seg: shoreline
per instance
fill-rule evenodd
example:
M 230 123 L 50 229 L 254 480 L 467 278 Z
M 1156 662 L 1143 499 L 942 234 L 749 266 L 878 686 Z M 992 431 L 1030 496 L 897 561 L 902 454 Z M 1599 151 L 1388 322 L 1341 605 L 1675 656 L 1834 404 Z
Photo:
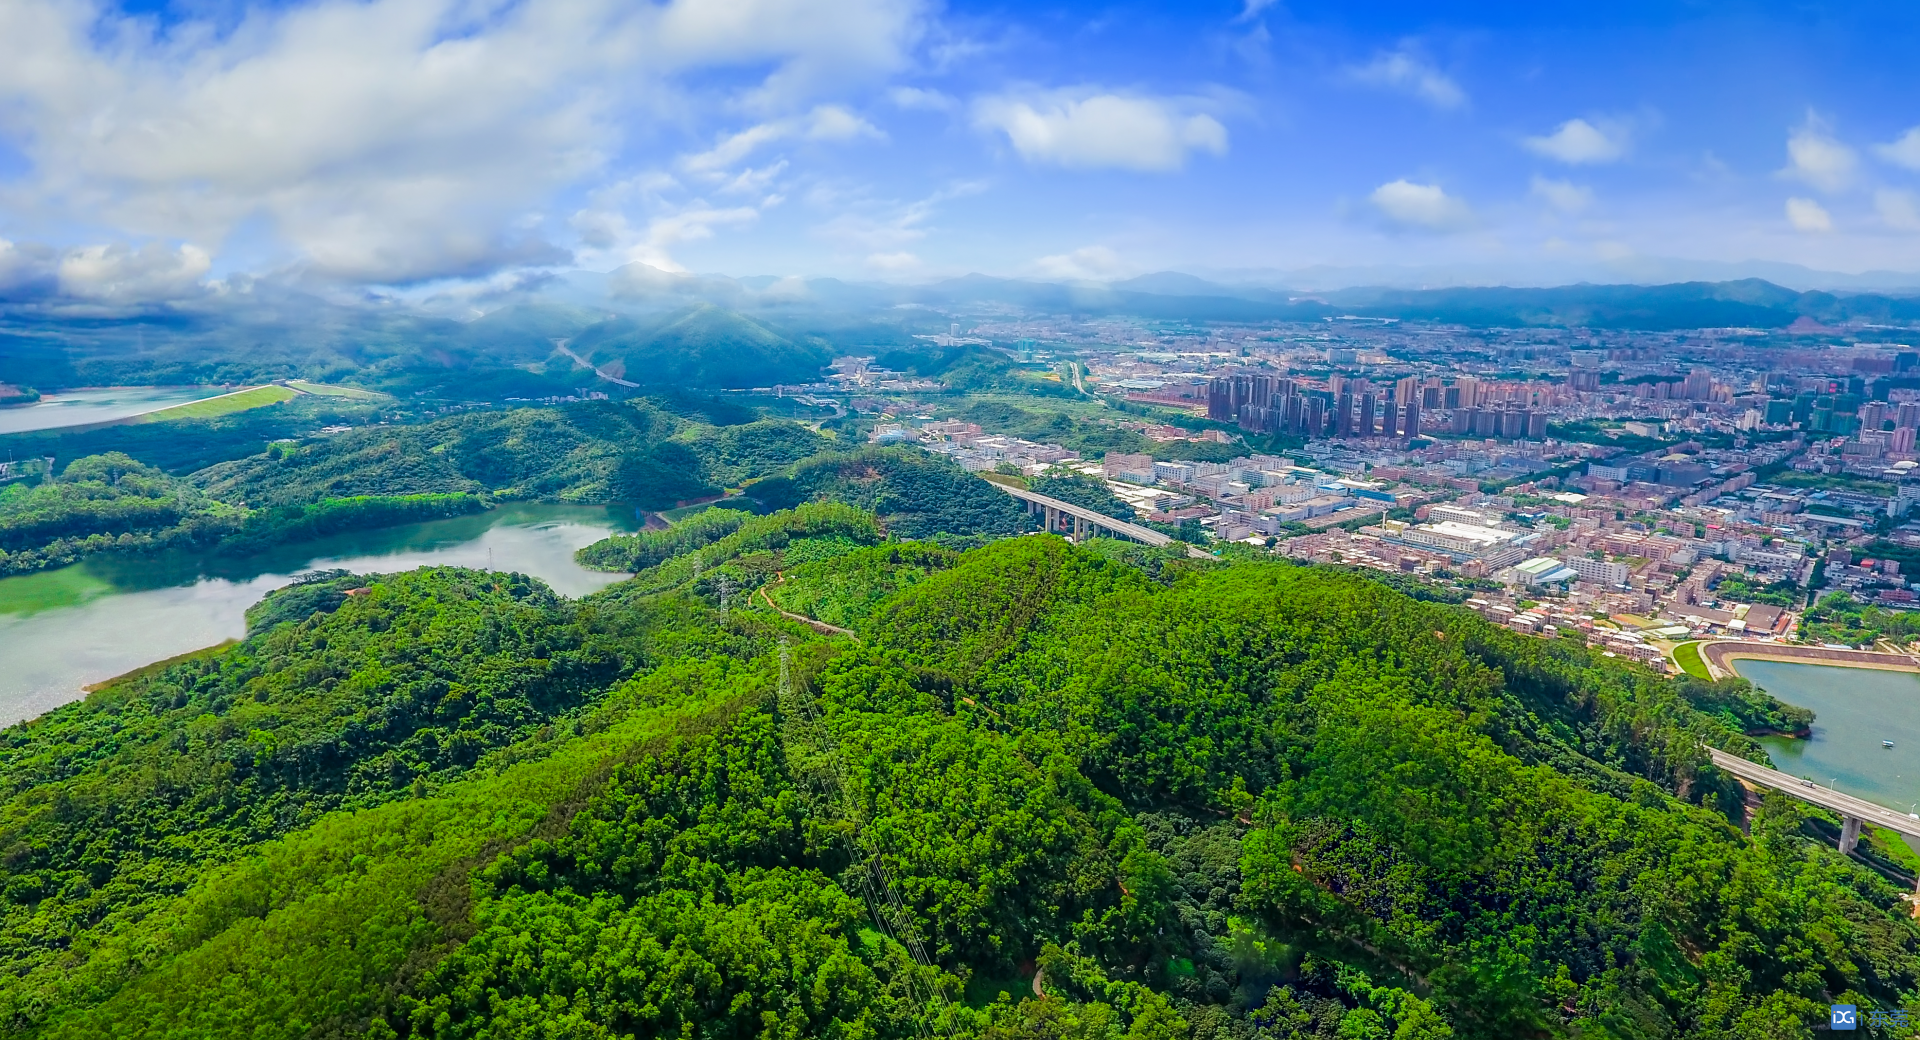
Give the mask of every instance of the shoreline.
M 1871 670 L 1920 673 L 1920 663 L 1910 656 L 1869 651 L 1845 650 L 1790 644 L 1768 644 L 1734 640 L 1700 641 L 1697 645 L 1701 660 L 1715 679 L 1739 677 L 1731 662 L 1743 659 L 1857 668 Z

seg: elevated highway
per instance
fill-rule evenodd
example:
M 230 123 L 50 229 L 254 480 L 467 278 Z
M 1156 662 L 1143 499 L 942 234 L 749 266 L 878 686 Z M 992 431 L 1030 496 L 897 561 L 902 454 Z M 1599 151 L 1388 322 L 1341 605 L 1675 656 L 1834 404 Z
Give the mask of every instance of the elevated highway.
M 1849 854 L 1857 844 L 1862 826 L 1867 823 L 1910 837 L 1920 838 L 1920 817 L 1896 811 L 1712 748 L 1706 748 L 1715 766 L 1749 783 L 1770 788 L 1805 802 L 1839 813 L 1844 818 L 1839 851 Z
M 1089 536 L 1097 529 L 1157 547 L 1164 547 L 1177 541 L 1166 534 L 1138 525 L 1123 521 L 1059 499 L 989 480 L 990 484 L 1008 494 L 1027 503 L 1029 512 L 1044 513 L 1045 528 L 1048 532 L 1062 534 L 1077 542 Z M 1197 547 L 1187 546 L 1189 557 L 1210 558 L 1210 554 Z

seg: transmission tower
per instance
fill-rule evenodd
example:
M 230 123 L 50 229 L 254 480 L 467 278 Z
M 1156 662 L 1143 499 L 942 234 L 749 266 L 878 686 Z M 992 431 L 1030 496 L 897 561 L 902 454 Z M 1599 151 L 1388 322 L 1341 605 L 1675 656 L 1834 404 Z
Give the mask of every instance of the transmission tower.
M 880 851 L 870 840 L 862 820 L 863 815 L 846 779 L 848 773 L 844 758 L 809 694 L 792 682 L 789 643 L 784 637 L 780 642 L 777 703 L 782 719 L 781 736 L 791 772 L 810 781 L 826 807 L 842 820 L 852 825 L 853 836 L 845 839 L 853 861 L 857 862 L 863 899 L 877 931 L 898 941 L 928 977 L 908 975 L 909 990 L 922 1006 L 935 1006 L 940 1033 L 949 1040 L 955 1040 L 951 1005 L 939 982 L 939 972 L 887 871 Z M 933 1040 L 924 1023 L 915 1017 L 915 1029 L 923 1036 Z

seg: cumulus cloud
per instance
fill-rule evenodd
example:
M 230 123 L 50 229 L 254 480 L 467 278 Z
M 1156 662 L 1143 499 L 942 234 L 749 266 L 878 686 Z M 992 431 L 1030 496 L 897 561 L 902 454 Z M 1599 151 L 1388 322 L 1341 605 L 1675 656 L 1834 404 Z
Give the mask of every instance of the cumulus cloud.
M 1041 277 L 1070 281 L 1109 281 L 1123 277 L 1132 272 L 1132 268 L 1114 250 L 1105 246 L 1094 245 L 1080 248 L 1068 253 L 1041 257 L 1035 260 L 1031 266 L 1034 273 Z
M 1893 229 L 1904 231 L 1920 231 L 1920 199 L 1911 191 L 1892 189 L 1880 189 L 1875 194 L 1876 209 L 1883 222 Z
M 1402 178 L 1379 186 L 1369 197 L 1375 206 L 1388 220 L 1398 225 L 1434 231 L 1450 231 L 1465 228 L 1473 223 L 1473 213 L 1463 201 L 1447 194 L 1439 185 L 1413 183 Z
M 1225 127 L 1211 115 L 1191 110 L 1191 105 L 1176 100 L 1082 89 L 1025 96 L 1000 96 L 980 99 L 974 106 L 974 124 L 982 130 L 1003 132 L 1015 149 L 1030 162 L 1078 168 L 1105 167 L 1160 172 L 1181 169 L 1190 153 L 1198 150 L 1220 156 L 1227 151 L 1228 137 Z
M 1788 221 L 1793 228 L 1804 233 L 1825 233 L 1833 231 L 1833 223 L 1830 213 L 1815 200 L 1801 197 L 1788 198 L 1785 204 L 1785 213 Z
M 151 242 L 135 247 L 124 244 L 98 244 L 62 250 L 39 244 L 19 244 L 0 239 L 0 298 L 13 299 L 58 297 L 112 304 L 184 299 L 206 294 L 201 281 L 212 267 L 208 252 L 189 243 L 172 246 Z
M 1607 163 L 1620 159 L 1625 153 L 1628 144 L 1626 127 L 1615 124 L 1595 125 L 1582 118 L 1574 118 L 1563 123 L 1550 135 L 1524 137 L 1523 143 L 1530 151 L 1567 164 Z
M 1468 99 L 1463 89 L 1424 57 L 1409 47 L 1403 47 L 1397 50 L 1381 53 L 1365 65 L 1352 67 L 1347 70 L 1348 77 L 1355 82 L 1405 92 L 1439 109 L 1457 109 L 1465 106 Z
M 1920 126 L 1912 127 L 1893 141 L 1873 146 L 1873 151 L 1885 161 L 1910 170 L 1920 170 Z
M 1594 197 L 1591 188 L 1574 184 L 1566 180 L 1551 179 L 1535 176 L 1531 183 L 1532 193 L 1560 212 L 1568 214 L 1577 214 L 1590 207 Z
M 231 33 L 188 23 L 157 37 L 149 24 L 76 0 L 10 0 L 0 10 L 0 132 L 25 154 L 31 173 L 0 189 L 0 210 L 113 228 L 130 241 L 221 242 L 237 227 L 266 228 L 290 261 L 327 277 L 402 283 L 566 256 L 539 218 L 557 195 L 605 174 L 623 140 L 679 97 L 685 77 L 736 69 L 735 106 L 776 121 L 839 84 L 881 77 L 903 67 L 926 18 L 922 0 L 676 0 L 638 5 L 610 0 L 314 0 L 291 7 L 255 7 Z M 860 121 L 849 113 L 817 109 L 805 132 L 859 134 Z
M 1802 125 L 1790 132 L 1787 145 L 1789 161 L 1781 175 L 1802 181 L 1822 191 L 1835 192 L 1843 190 L 1851 184 L 1857 162 L 1856 152 L 1833 137 L 1826 122 L 1810 112 Z

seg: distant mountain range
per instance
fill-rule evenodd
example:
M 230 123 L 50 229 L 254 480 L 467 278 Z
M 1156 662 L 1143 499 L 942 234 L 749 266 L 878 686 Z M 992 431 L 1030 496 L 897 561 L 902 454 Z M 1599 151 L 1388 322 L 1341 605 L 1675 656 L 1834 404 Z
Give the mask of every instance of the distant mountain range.
M 461 319 L 447 301 L 430 299 L 407 305 L 332 302 L 286 290 L 212 295 L 196 301 L 111 311 L 66 309 L 41 302 L 0 307 L 0 382 L 45 388 L 111 383 L 236 382 L 291 376 L 356 379 L 394 392 L 542 397 L 598 381 L 588 367 L 641 386 L 733 388 L 808 381 L 838 352 L 896 352 L 985 314 L 1019 313 L 1072 319 L 1129 316 L 1149 320 L 1199 322 L 1318 321 L 1346 316 L 1434 321 L 1472 326 L 1671 330 L 1708 327 L 1745 327 L 1822 334 L 1834 326 L 1920 326 L 1920 295 L 1796 291 L 1759 279 L 1643 285 L 1580 284 L 1554 287 L 1358 288 L 1310 292 L 1224 284 L 1177 272 L 1163 272 L 1103 285 L 1068 284 L 973 275 L 922 285 L 683 275 L 632 265 L 608 274 L 572 274 L 489 299 L 476 319 L 472 301 L 460 301 Z

